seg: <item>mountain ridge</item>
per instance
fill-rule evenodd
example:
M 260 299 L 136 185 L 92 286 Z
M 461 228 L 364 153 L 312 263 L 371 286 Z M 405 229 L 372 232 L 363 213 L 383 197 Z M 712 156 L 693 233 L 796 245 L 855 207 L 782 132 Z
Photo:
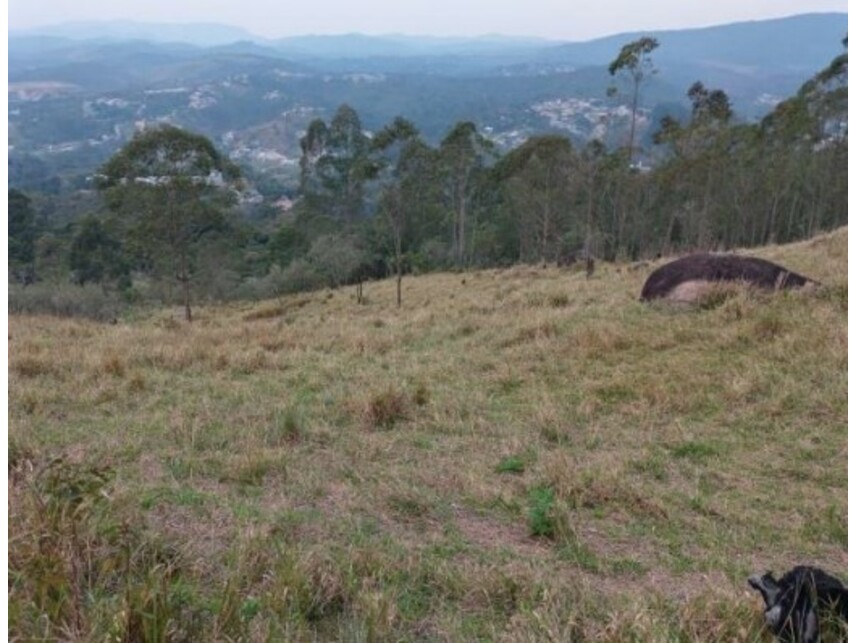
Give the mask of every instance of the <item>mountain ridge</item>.
M 399 115 L 412 120 L 429 142 L 438 142 L 457 120 L 473 121 L 503 147 L 512 147 L 537 134 L 556 133 L 571 137 L 576 145 L 595 137 L 612 146 L 627 121 L 622 100 L 607 100 L 606 88 L 615 81 L 606 69 L 623 45 L 643 32 L 619 34 L 582 44 L 541 45 L 531 40 L 497 50 L 500 35 L 475 41 L 454 38 L 387 40 L 358 35 L 374 49 L 340 48 L 341 36 L 289 41 L 291 48 L 245 40 L 211 46 L 141 40 L 79 40 L 47 35 L 13 35 L 9 39 L 9 162 L 29 168 L 44 162 L 72 183 L 110 155 L 143 123 L 167 122 L 205 134 L 241 160 L 266 166 L 292 180 L 302 132 L 312 118 L 329 118 L 343 102 L 357 110 L 366 129 L 378 129 Z M 847 14 L 825 13 L 661 33 L 653 58 L 659 73 L 646 86 L 641 100 L 644 142 L 665 114 L 682 119 L 688 114 L 687 88 L 696 81 L 727 92 L 738 120 L 759 119 L 842 52 L 841 40 L 847 29 Z M 383 54 L 387 45 L 410 55 Z
M 532 35 L 511 35 L 499 33 L 485 33 L 468 36 L 454 36 L 392 32 L 377 34 L 350 32 L 326 34 L 312 33 L 272 37 L 263 37 L 241 27 L 215 22 L 196 22 L 178 23 L 123 20 L 91 21 L 73 21 L 20 29 L 9 29 L 10 40 L 42 36 L 78 40 L 148 40 L 161 43 L 187 43 L 202 46 L 228 45 L 243 41 L 268 46 L 290 46 L 298 44 L 327 47 L 333 44 L 346 44 L 357 39 L 377 45 L 392 44 L 400 46 L 406 44 L 415 51 L 427 52 L 433 46 L 447 52 L 450 46 L 476 43 L 525 47 L 568 47 L 612 45 L 618 40 L 624 42 L 645 35 L 671 38 L 677 34 L 701 35 L 707 32 L 753 28 L 763 25 L 779 25 L 797 21 L 818 20 L 846 20 L 847 31 L 847 12 L 809 12 L 774 18 L 734 21 L 694 27 L 623 31 L 579 40 L 543 37 Z

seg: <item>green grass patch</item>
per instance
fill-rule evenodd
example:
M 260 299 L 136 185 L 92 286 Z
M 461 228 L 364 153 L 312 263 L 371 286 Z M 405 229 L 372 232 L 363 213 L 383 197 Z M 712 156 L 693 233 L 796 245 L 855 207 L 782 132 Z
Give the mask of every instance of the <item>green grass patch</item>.
M 677 459 L 685 459 L 700 463 L 704 462 L 717 456 L 720 450 L 715 445 L 700 441 L 688 441 L 673 447 L 670 447 L 669 450 L 672 456 Z
M 517 455 L 511 455 L 502 459 L 495 469 L 496 473 L 507 473 L 520 474 L 524 472 L 526 467 L 526 462 L 523 456 Z

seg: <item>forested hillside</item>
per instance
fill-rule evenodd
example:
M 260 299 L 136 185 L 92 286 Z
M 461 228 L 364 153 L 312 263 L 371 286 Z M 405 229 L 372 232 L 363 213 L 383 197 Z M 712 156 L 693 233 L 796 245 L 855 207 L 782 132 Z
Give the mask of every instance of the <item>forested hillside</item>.
M 184 302 L 190 318 L 190 300 L 270 297 L 290 292 L 404 274 L 525 263 L 570 265 L 579 260 L 642 259 L 694 249 L 723 249 L 802 239 L 847 221 L 847 53 L 842 53 L 757 123 L 740 122 L 727 92 L 695 81 L 686 91 L 682 116 L 670 113 L 646 114 L 641 98 L 656 73 L 661 44 L 648 36 L 624 45 L 605 71 L 623 119 L 611 121 L 610 138 L 582 142 L 559 132 L 534 135 L 509 148 L 471 119 L 451 123 L 435 143 L 409 117 L 397 116 L 378 128 L 365 125 L 358 110 L 342 104 L 329 120 L 306 111 L 307 128 L 294 142 L 301 152 L 293 167 L 297 185 L 285 191 L 254 168 L 241 165 L 206 138 L 167 124 L 147 124 L 76 191 L 52 200 L 50 183 L 27 190 L 10 189 L 10 276 L 13 282 L 11 310 L 76 309 L 68 300 L 85 300 L 89 314 L 112 317 L 123 302 Z M 170 226 L 158 222 L 155 212 L 172 212 Z M 91 109 L 125 109 L 121 102 Z

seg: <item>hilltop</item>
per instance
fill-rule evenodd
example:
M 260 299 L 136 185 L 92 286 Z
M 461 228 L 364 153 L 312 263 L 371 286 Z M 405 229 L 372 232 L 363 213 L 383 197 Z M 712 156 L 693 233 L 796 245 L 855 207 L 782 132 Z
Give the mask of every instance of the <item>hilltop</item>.
M 201 307 L 196 323 L 182 324 L 166 309 L 109 325 L 44 317 L 9 318 L 10 635 L 103 638 L 137 632 L 194 640 L 337 639 L 569 640 L 756 640 L 762 638 L 761 602 L 745 586 L 749 573 L 814 563 L 844 577 L 847 559 L 847 228 L 803 242 L 752 251 L 826 284 L 821 293 L 738 294 L 699 310 L 644 305 L 636 300 L 645 277 L 657 264 L 601 264 L 591 280 L 581 272 L 527 267 L 406 277 L 404 307 L 396 310 L 393 280 L 366 284 L 367 303 L 358 305 L 351 289 L 326 290 L 264 302 Z

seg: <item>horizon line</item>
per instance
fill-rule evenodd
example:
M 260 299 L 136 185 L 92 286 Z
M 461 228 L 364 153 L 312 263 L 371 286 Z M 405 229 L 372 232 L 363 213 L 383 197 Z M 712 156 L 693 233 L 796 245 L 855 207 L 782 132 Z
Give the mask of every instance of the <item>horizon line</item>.
M 536 40 L 558 43 L 583 43 L 611 37 L 643 32 L 654 33 L 701 30 L 734 25 L 782 20 L 811 16 L 848 16 L 848 11 L 811 11 L 764 18 L 755 18 L 684 27 L 668 27 L 648 29 L 635 29 L 609 32 L 582 39 L 576 39 L 530 34 L 518 34 L 498 32 L 485 32 L 467 35 L 398 31 L 372 32 L 365 31 L 317 32 L 302 32 L 273 36 L 261 36 L 245 27 L 225 22 L 197 21 L 178 21 L 174 22 L 143 20 L 124 18 L 81 20 L 74 20 L 40 24 L 35 26 L 14 28 L 10 25 L 7 31 L 7 36 L 18 35 L 40 35 L 71 40 L 93 40 L 101 37 L 118 39 L 141 40 L 146 39 L 112 35 L 79 37 L 63 35 L 39 34 L 40 31 L 72 26 L 122 24 L 148 27 L 167 26 L 193 26 L 225 28 L 243 32 L 248 37 L 222 44 L 232 44 L 249 40 L 253 42 L 272 42 L 293 38 L 339 38 L 353 36 L 362 36 L 370 38 L 386 38 L 399 37 L 412 38 L 474 40 L 490 38 L 499 38 L 523 40 Z

